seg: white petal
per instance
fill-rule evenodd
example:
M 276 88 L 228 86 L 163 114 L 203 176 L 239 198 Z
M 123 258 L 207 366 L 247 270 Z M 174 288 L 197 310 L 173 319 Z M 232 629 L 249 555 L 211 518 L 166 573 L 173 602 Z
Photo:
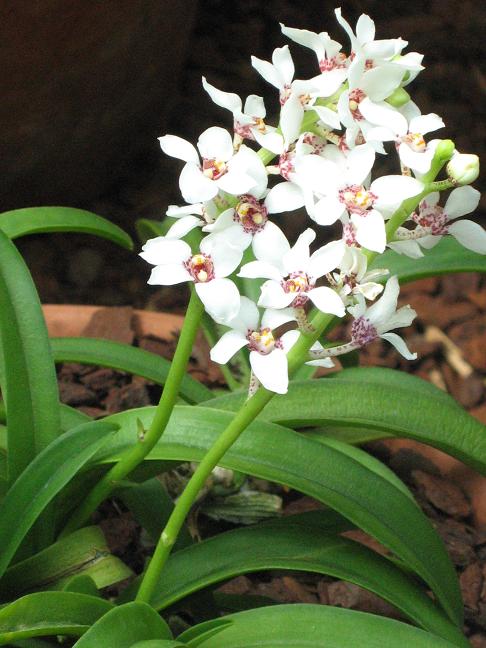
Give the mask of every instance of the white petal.
M 416 242 L 425 249 L 431 249 L 437 245 L 440 241 L 442 239 L 442 235 L 427 235 L 421 238 Z
M 198 148 L 202 157 L 206 159 L 215 159 L 221 161 L 228 161 L 234 154 L 232 138 L 228 131 L 220 127 L 215 126 L 207 129 L 201 134 L 197 143 Z
M 372 182 L 370 190 L 378 196 L 375 205 L 376 209 L 391 212 L 398 208 L 401 202 L 407 198 L 417 195 L 422 191 L 424 187 L 423 183 L 409 176 L 393 175 L 388 175 L 379 178 Z
M 225 333 L 211 350 L 210 355 L 211 360 L 220 364 L 225 364 L 243 347 L 248 344 L 248 341 L 244 335 L 238 331 L 231 330 Z
M 189 161 L 183 168 L 179 178 L 179 185 L 183 198 L 190 203 L 195 203 L 201 201 L 211 200 L 218 193 L 218 189 L 217 185 L 203 174 L 199 166 Z
M 393 329 L 410 326 L 417 314 L 415 310 L 410 307 L 410 305 L 407 305 L 400 308 L 395 312 L 391 314 L 386 323 L 377 326 L 377 329 L 380 335 Z
M 167 264 L 180 264 L 191 257 L 191 248 L 186 242 L 161 236 L 149 240 L 142 246 L 142 251 L 139 255 L 146 261 L 154 265 Z
M 306 155 L 295 160 L 295 166 L 296 180 L 300 186 L 325 193 L 335 190 L 339 183 L 339 169 L 333 162 L 317 155 Z
M 367 71 L 364 74 L 360 86 L 363 91 L 369 96 L 372 101 L 381 101 L 387 98 L 399 85 L 405 73 L 405 69 L 392 64 L 385 64 Z
M 327 287 L 318 287 L 311 290 L 307 293 L 309 297 L 317 308 L 322 312 L 326 313 L 333 314 L 339 317 L 344 317 L 345 313 L 344 305 L 340 296 L 333 290 Z
M 229 110 L 233 113 L 241 112 L 242 104 L 240 97 L 234 93 L 225 92 L 218 89 L 206 81 L 206 77 L 202 77 L 202 85 L 213 101 L 215 103 L 220 106 Z
M 193 280 L 189 273 L 182 264 L 166 264 L 156 266 L 153 268 L 149 279 L 147 283 L 150 285 L 172 285 Z
M 188 215 L 178 219 L 169 229 L 166 234 L 166 237 L 169 238 L 179 239 L 184 237 L 188 233 L 198 226 L 202 225 L 203 221 L 197 216 Z
M 362 216 L 353 214 L 351 219 L 356 229 L 356 239 L 360 245 L 370 250 L 381 253 L 385 250 L 386 244 L 386 235 L 385 224 L 382 215 L 378 211 L 373 209 L 367 212 L 366 216 Z
M 413 360 L 417 359 L 417 353 L 411 353 L 403 339 L 395 333 L 383 333 L 380 337 L 386 340 L 392 344 L 402 356 L 409 360 Z
M 409 131 L 413 133 L 428 134 L 426 133 L 432 132 L 445 126 L 443 121 L 438 115 L 434 113 L 429 114 L 417 116 L 410 120 Z
M 444 207 L 444 210 L 448 217 L 448 219 L 453 219 L 472 212 L 477 208 L 480 198 L 480 192 L 471 186 L 463 186 L 453 190 L 449 196 Z
M 223 191 L 236 196 L 248 193 L 255 186 L 256 182 L 254 178 L 248 174 L 240 172 L 237 170 L 230 168 L 228 172 L 223 175 L 217 180 L 215 182 L 218 187 Z
M 309 200 L 306 200 L 306 209 L 310 217 L 319 225 L 330 225 L 336 222 L 346 212 L 345 207 L 334 195 L 320 199 L 315 203 Z
M 189 142 L 181 137 L 169 135 L 158 138 L 162 151 L 168 155 L 187 162 L 192 162 L 198 165 L 199 163 L 199 157 L 196 148 Z
M 284 140 L 281 134 L 274 131 L 265 133 L 261 133 L 255 128 L 252 132 L 256 141 L 261 147 L 269 150 L 276 155 L 283 153 L 285 149 Z
M 275 349 L 267 355 L 263 355 L 255 351 L 250 352 L 250 364 L 255 375 L 264 387 L 269 390 L 278 393 L 286 393 L 288 388 L 288 364 L 286 354 L 281 349 Z
M 290 211 L 301 208 L 305 203 L 303 193 L 299 186 L 294 183 L 288 182 L 281 182 L 273 187 L 266 196 L 265 201 L 265 205 L 269 213 L 280 213 Z
M 383 291 L 383 285 L 372 282 L 367 282 L 359 285 L 355 289 L 362 294 L 367 300 L 374 301 L 379 294 Z
M 313 32 L 303 29 L 290 28 L 280 23 L 282 33 L 295 42 L 303 46 L 311 49 L 315 52 L 319 59 L 324 57 L 325 51 L 323 43 L 319 35 Z
M 388 243 L 388 247 L 399 254 L 402 254 L 410 258 L 418 259 L 424 256 L 417 241 L 409 240 L 405 240 L 403 241 L 396 241 Z
M 231 280 L 224 278 L 218 278 L 206 283 L 196 283 L 195 288 L 198 295 L 204 305 L 206 310 L 217 323 L 225 324 L 234 317 L 238 313 L 240 306 L 240 296 L 237 287 Z
M 266 115 L 266 111 L 263 98 L 259 96 L 255 95 L 249 95 L 245 102 L 244 109 L 244 113 L 253 117 L 259 118 L 263 119 Z
M 406 143 L 402 142 L 399 146 L 398 153 L 401 161 L 403 165 L 421 174 L 427 173 L 430 169 L 434 153 L 427 150 L 420 152 L 413 151 Z
M 364 118 L 373 124 L 387 128 L 397 135 L 401 136 L 406 134 L 408 129 L 407 119 L 401 113 L 385 102 L 373 102 L 368 98 L 364 98 L 359 105 L 359 109 Z
M 250 278 L 264 278 L 273 279 L 278 282 L 282 280 L 282 274 L 277 267 L 266 261 L 252 261 L 242 266 L 238 275 L 239 277 Z
M 295 320 L 295 310 L 292 308 L 284 308 L 282 309 L 266 309 L 262 317 L 262 327 L 267 327 L 273 330 L 277 328 L 282 325 Z
M 236 225 L 234 218 L 235 211 L 234 208 L 229 208 L 221 213 L 217 218 L 215 222 L 204 227 L 202 231 L 216 232 L 220 232 L 225 230 L 231 226 Z
M 403 41 L 402 39 L 384 39 L 378 41 L 368 42 L 363 49 L 363 55 L 368 59 L 389 59 L 397 54 L 407 45 L 407 41 Z
M 254 183 L 248 192 L 258 199 L 262 198 L 266 191 L 268 182 L 268 176 L 266 168 L 258 154 L 255 151 L 243 144 L 230 162 L 229 167 L 231 172 L 236 171 L 247 174 L 254 179 Z
M 356 29 L 356 35 L 361 45 L 369 42 L 374 40 L 375 36 L 375 24 L 373 20 L 366 14 L 361 14 L 357 22 Z
M 283 348 L 284 352 L 287 354 L 297 341 L 300 335 L 299 330 L 290 330 L 283 334 L 280 338 Z
M 387 282 L 383 294 L 380 299 L 367 310 L 366 316 L 372 323 L 376 327 L 381 326 L 385 326 L 391 316 L 395 313 L 399 291 L 399 286 L 397 276 L 392 276 Z
M 295 293 L 286 293 L 282 287 L 280 281 L 268 280 L 261 286 L 261 294 L 257 304 L 265 308 L 278 309 L 287 308 L 293 301 L 296 295 Z
M 236 330 L 245 335 L 246 335 L 248 330 L 256 330 L 258 326 L 260 317 L 259 311 L 255 303 L 245 296 L 241 296 L 239 310 L 236 316 L 228 322 L 228 326 Z
M 211 255 L 214 265 L 214 271 L 217 278 L 225 277 L 231 274 L 240 264 L 243 254 L 243 247 L 232 246 L 228 242 L 225 246 L 218 243 L 212 249 Z M 220 234 L 220 235 L 224 241 L 224 234 Z
M 375 161 L 375 152 L 372 146 L 368 144 L 357 146 L 349 152 L 347 159 L 347 168 L 345 180 L 346 184 L 353 184 L 362 185 L 369 174 Z
M 281 110 L 280 125 L 284 139 L 285 148 L 288 149 L 293 142 L 299 137 L 301 125 L 304 113 L 304 109 L 298 95 L 293 93 L 284 104 Z
M 196 204 L 180 206 L 174 205 L 169 205 L 167 210 L 166 215 L 173 218 L 179 218 L 188 215 L 202 215 L 202 203 L 196 203 Z
M 272 61 L 279 73 L 285 85 L 286 84 L 290 84 L 293 78 L 295 69 L 288 45 L 275 49 L 272 55 Z
M 310 94 L 319 96 L 320 97 L 329 97 L 335 93 L 339 88 L 341 86 L 347 75 L 347 70 L 338 68 L 323 73 L 318 76 L 311 79 L 311 81 L 315 89 L 311 89 Z
M 310 258 L 309 269 L 309 274 L 315 279 L 316 279 L 330 272 L 339 266 L 343 257 L 345 250 L 345 243 L 340 239 L 339 241 L 333 241 L 320 248 L 313 253 Z
M 252 55 L 251 60 L 252 65 L 257 72 L 269 83 L 278 89 L 283 88 L 284 82 L 280 74 L 273 65 L 269 62 L 258 58 Z
M 479 254 L 486 254 L 486 232 L 479 224 L 469 220 L 461 220 L 463 221 L 458 221 L 449 226 L 449 233 L 462 245 L 468 249 Z
M 341 123 L 338 116 L 336 112 L 328 108 L 321 106 L 314 105 L 312 108 L 317 114 L 319 118 L 325 125 L 337 130 L 341 128 Z
M 311 366 L 314 366 L 327 368 L 331 368 L 335 366 L 335 365 L 331 358 L 324 358 L 320 359 L 308 361 L 304 364 Z
M 302 271 L 306 272 L 308 268 L 310 256 L 309 245 L 315 240 L 316 234 L 312 229 L 308 228 L 300 234 L 295 244 L 285 255 L 283 259 L 283 266 L 286 272 L 289 273 L 295 271 Z
M 283 257 L 290 249 L 290 245 L 287 239 L 281 229 L 271 221 L 267 221 L 264 229 L 257 233 L 253 239 L 253 251 L 257 259 L 272 264 L 277 267 L 281 266 Z

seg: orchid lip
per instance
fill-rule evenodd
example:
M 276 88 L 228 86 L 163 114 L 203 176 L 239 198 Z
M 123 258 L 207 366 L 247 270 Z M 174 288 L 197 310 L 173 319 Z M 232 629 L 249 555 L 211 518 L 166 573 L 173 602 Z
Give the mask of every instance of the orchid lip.
M 194 255 L 184 262 L 184 266 L 188 272 L 189 272 L 195 283 L 207 283 L 215 278 L 213 261 L 209 255 L 199 253 Z

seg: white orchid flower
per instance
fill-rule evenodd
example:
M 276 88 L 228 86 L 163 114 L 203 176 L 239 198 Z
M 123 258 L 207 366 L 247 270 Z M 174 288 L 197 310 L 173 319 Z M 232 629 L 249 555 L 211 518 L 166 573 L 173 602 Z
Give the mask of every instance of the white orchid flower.
M 264 165 L 255 151 L 243 145 L 234 153 L 231 135 L 224 129 L 219 127 L 211 127 L 204 131 L 199 138 L 197 145 L 198 150 L 189 142 L 177 136 L 169 135 L 158 138 L 162 149 L 167 155 L 183 160 L 186 163 L 180 175 L 179 184 L 182 195 L 187 203 L 195 203 L 210 200 L 216 196 L 220 190 L 233 195 L 239 195 L 250 192 L 257 187 L 260 192 L 262 185 L 266 186 L 267 176 Z
M 293 319 L 289 312 L 266 310 L 260 323 L 260 316 L 257 306 L 249 299 L 242 296 L 239 310 L 236 316 L 226 324 L 232 329 L 225 333 L 211 350 L 210 355 L 211 359 L 220 364 L 225 364 L 242 348 L 247 346 L 250 351 L 249 357 L 252 370 L 256 377 L 266 389 L 278 393 L 286 393 L 288 389 L 288 370 L 287 353 L 297 340 L 300 333 L 296 330 L 289 331 L 277 338 L 271 330 Z
M 443 208 L 437 204 L 441 195 L 437 192 L 430 193 L 419 205 L 418 213 L 412 214 L 411 219 L 418 225 L 413 231 L 400 227 L 396 234 L 397 240 L 388 245 L 397 252 L 415 258 L 423 256 L 421 248 L 430 249 L 436 245 L 444 235 L 450 234 L 462 245 L 468 249 L 479 254 L 486 254 L 486 231 L 476 222 L 466 219 L 454 222 L 458 218 L 473 211 L 477 208 L 481 193 L 469 185 L 454 189 L 449 196 Z
M 216 322 L 224 324 L 237 314 L 240 304 L 240 295 L 234 282 L 227 278 L 238 266 L 242 257 L 242 250 L 231 245 L 221 246 L 215 246 L 206 239 L 201 240 L 200 252 L 193 254 L 190 247 L 185 241 L 161 236 L 147 241 L 143 247 L 140 256 L 149 263 L 155 266 L 152 270 L 148 283 L 152 285 L 172 285 L 188 281 L 195 282 L 195 289 L 206 310 Z
M 401 163 L 405 166 L 420 174 L 426 174 L 430 169 L 437 145 L 440 140 L 436 140 L 426 143 L 423 136 L 428 133 L 444 127 L 442 119 L 434 113 L 422 115 L 414 102 L 410 101 L 398 111 L 404 119 L 396 118 L 395 131 L 383 126 L 375 127 L 369 130 L 367 134 L 368 140 L 389 141 L 395 141 Z
M 346 155 L 335 146 L 331 145 L 325 148 L 321 156 L 313 155 L 303 156 L 295 162 L 296 182 L 303 190 L 307 212 L 311 218 L 321 225 L 329 225 L 344 217 L 349 212 L 351 221 L 355 229 L 356 241 L 365 248 L 382 253 L 386 245 L 386 234 L 384 220 L 394 212 L 405 198 L 418 194 L 423 188 L 423 184 L 417 180 L 407 176 L 390 175 L 375 179 L 367 189 L 366 183 L 375 159 L 375 152 L 369 144 L 356 146 Z
M 356 347 L 361 347 L 373 341 L 379 337 L 386 340 L 394 346 L 402 356 L 409 360 L 417 359 L 417 354 L 410 352 L 403 339 L 395 333 L 389 332 L 394 329 L 409 326 L 416 316 L 416 312 L 408 305 L 402 307 L 397 310 L 397 301 L 399 293 L 399 286 L 397 276 L 392 276 L 387 282 L 382 296 L 372 306 L 367 307 L 363 296 L 356 305 L 347 309 L 355 318 L 351 328 L 352 344 Z
M 308 30 L 287 27 L 280 23 L 282 33 L 295 42 L 314 51 L 316 55 L 321 73 L 324 74 L 336 69 L 341 71 L 342 81 L 346 79 L 346 55 L 340 52 L 342 45 L 336 41 L 332 40 L 327 32 L 316 33 Z
M 263 98 L 256 95 L 249 95 L 246 100 L 244 106 L 241 99 L 237 94 L 221 91 L 211 84 L 203 76 L 202 81 L 202 85 L 213 101 L 219 106 L 231 111 L 233 118 L 233 128 L 235 133 L 243 139 L 255 140 L 255 132 L 261 135 L 275 132 L 277 128 L 269 126 L 265 123 L 266 111 Z
M 339 128 L 340 124 L 336 114 L 324 107 L 315 106 L 315 99 L 332 96 L 343 82 L 343 72 L 337 69 L 326 75 L 321 74 L 308 80 L 293 80 L 295 68 L 288 46 L 274 49 L 271 63 L 256 57 L 252 56 L 252 64 L 265 80 L 279 90 L 280 103 L 282 107 L 280 115 L 280 133 L 259 134 L 255 132 L 255 138 L 259 144 L 277 154 L 283 153 L 298 138 L 305 110 L 311 109 L 316 111 L 324 122 L 332 127 Z
M 299 237 L 295 245 L 291 248 L 286 240 L 281 240 L 279 249 L 268 249 L 262 247 L 258 259 L 242 266 L 238 276 L 250 278 L 268 278 L 262 287 L 258 305 L 271 309 L 294 308 L 303 308 L 309 299 L 320 311 L 343 317 L 345 313 L 344 305 L 341 298 L 333 289 L 324 286 L 314 287 L 317 280 L 337 267 L 343 255 L 344 247 L 341 241 L 332 242 L 318 249 L 311 256 L 309 246 L 315 238 L 315 232 L 308 228 Z
M 358 247 L 352 247 L 345 245 L 343 257 L 338 265 L 340 273 L 333 273 L 333 277 L 337 288 L 344 302 L 348 305 L 354 303 L 354 296 L 361 295 L 368 300 L 374 300 L 383 290 L 383 285 L 374 281 L 390 272 L 386 269 L 379 269 L 368 271 L 367 267 L 368 261 L 366 256 Z

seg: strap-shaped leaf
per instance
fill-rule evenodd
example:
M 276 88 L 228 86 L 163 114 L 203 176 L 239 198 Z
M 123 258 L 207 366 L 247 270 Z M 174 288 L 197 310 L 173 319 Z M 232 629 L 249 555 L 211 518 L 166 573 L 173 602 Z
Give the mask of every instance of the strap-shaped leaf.
M 24 235 L 54 232 L 77 232 L 91 234 L 107 239 L 127 249 L 133 249 L 133 243 L 129 235 L 120 228 L 106 219 L 88 211 L 75 208 L 65 207 L 48 206 L 44 207 L 25 208 L 6 212 L 0 214 L 0 228 L 9 238 L 14 239 Z
M 4 600 L 11 600 L 32 590 L 48 588 L 62 589 L 64 584 L 75 575 L 83 575 L 90 578 L 97 588 L 103 588 L 130 577 L 133 573 L 124 563 L 110 553 L 106 540 L 100 528 L 95 526 L 83 528 L 56 542 L 37 554 L 18 563 L 9 568 L 0 580 L 0 597 Z
M 338 425 L 346 427 L 367 428 L 396 436 L 412 438 L 438 448 L 460 459 L 482 473 L 486 475 L 486 427 L 465 411 L 447 394 L 422 379 L 390 369 L 364 367 L 344 370 L 325 379 L 293 382 L 287 395 L 274 397 L 261 414 L 261 418 L 288 426 L 301 428 L 312 426 Z M 236 411 L 245 399 L 240 393 L 212 399 L 211 407 Z
M 58 392 L 55 370 L 46 329 L 38 296 L 28 269 L 15 246 L 4 233 L 0 230 L 0 332 L 3 351 L 3 365 L 0 378 L 2 382 L 2 392 L 5 397 L 8 423 L 8 454 L 7 461 L 9 482 L 13 482 L 39 452 L 58 436 L 60 429 Z
M 323 510 L 317 517 L 315 512 L 225 532 L 172 554 L 162 573 L 150 604 L 157 609 L 163 609 L 190 594 L 226 579 L 245 573 L 269 569 L 301 570 L 329 575 L 355 583 L 374 592 L 394 605 L 419 626 L 460 645 L 468 646 L 460 632 L 431 600 L 427 593 L 390 561 L 361 545 L 339 535 L 346 527 L 339 518 L 335 518 L 331 512 L 329 528 L 319 526 L 314 523 L 320 518 L 325 522 L 327 512 Z
M 164 385 L 170 366 L 170 362 L 159 356 L 142 349 L 118 342 L 92 338 L 74 337 L 50 338 L 55 362 L 74 362 L 82 364 L 97 365 L 107 367 L 141 376 L 158 384 Z M 182 398 L 191 403 L 198 403 L 208 400 L 213 397 L 213 393 L 201 383 L 186 374 L 182 381 L 180 391 Z
M 452 648 L 455 644 L 419 629 L 394 620 L 366 613 L 327 606 L 303 604 L 280 605 L 255 609 L 226 616 L 221 620 L 230 620 L 234 622 L 223 628 L 215 635 L 198 644 L 199 648 L 221 648 L 225 646 L 233 648 L 268 648 L 276 646 L 284 648 L 348 648 L 352 647 L 367 648 L 444 648 Z M 202 633 L 211 622 L 207 622 L 190 629 L 177 638 L 184 643 L 186 637 L 195 637 L 198 630 Z
M 23 539 L 38 517 L 49 503 L 80 469 L 107 441 L 109 437 L 117 428 L 116 424 L 98 421 L 83 424 L 67 432 L 55 440 L 37 456 L 17 479 L 0 505 L 0 545 L 2 549 L 0 556 L 0 575 L 2 575 Z
M 184 643 L 184 644 L 176 640 L 166 639 L 156 639 L 152 640 L 141 641 L 131 645 L 131 648 L 182 648 L 187 647 L 188 644 Z
M 349 448 L 343 443 L 340 451 L 336 440 L 333 447 L 328 447 L 284 427 L 257 420 L 245 431 L 220 462 L 222 466 L 290 486 L 319 500 L 333 508 L 375 537 L 392 551 L 427 582 L 453 620 L 461 624 L 462 605 L 454 569 L 437 534 L 411 497 L 388 478 L 349 455 Z M 200 461 L 232 419 L 232 413 L 201 407 L 178 406 L 174 410 L 170 423 L 160 441 L 147 458 L 154 460 Z M 146 426 L 153 416 L 154 408 L 142 408 L 111 416 L 107 419 L 121 426 L 113 441 L 102 449 L 92 463 L 114 461 L 133 441 L 133 428 L 138 417 Z
M 417 259 L 412 259 L 404 255 L 398 254 L 392 250 L 388 250 L 374 259 L 370 266 L 371 269 L 382 268 L 388 268 L 391 275 L 397 275 L 401 284 L 427 277 L 453 273 L 468 272 L 486 272 L 486 255 L 481 255 L 464 248 L 451 236 L 445 236 L 434 248 L 425 251 L 424 257 Z
M 113 646 L 117 648 L 131 648 L 134 643 L 141 640 L 172 639 L 172 634 L 166 622 L 149 605 L 139 602 L 132 602 L 114 608 L 96 622 L 75 644 L 73 648 L 97 648 Z
M 52 592 L 48 591 L 27 595 L 0 609 L 0 645 L 10 645 L 13 641 L 30 637 L 56 635 L 80 636 L 101 617 L 112 609 L 113 605 L 107 601 L 100 598 L 72 592 Z

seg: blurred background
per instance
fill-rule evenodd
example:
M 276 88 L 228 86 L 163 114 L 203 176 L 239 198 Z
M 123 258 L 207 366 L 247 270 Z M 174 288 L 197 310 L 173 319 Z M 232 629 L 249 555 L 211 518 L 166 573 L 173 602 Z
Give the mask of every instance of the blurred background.
M 67 205 L 92 210 L 133 232 L 133 222 L 140 217 L 161 218 L 169 203 L 182 203 L 177 184 L 180 164 L 162 155 L 156 138 L 168 132 L 196 141 L 199 134 L 212 124 L 231 128 L 230 114 L 212 103 L 200 85 L 203 73 L 217 87 L 244 96 L 254 93 L 264 96 L 270 115 L 276 110 L 275 93 L 250 66 L 251 54 L 268 60 L 274 48 L 286 42 L 277 23 L 329 33 L 347 48 L 347 37 L 334 20 L 334 3 L 315 0 L 298 3 L 292 0 L 199 0 L 110 0 L 87 2 L 80 0 L 4 0 L 0 8 L 0 47 L 2 98 L 0 105 L 0 211 L 35 205 Z M 486 80 L 483 68 L 485 13 L 479 2 L 440 0 L 383 3 L 376 0 L 342 2 L 343 15 L 354 25 L 360 13 L 368 13 L 376 22 L 378 39 L 401 36 L 410 42 L 409 49 L 425 53 L 425 69 L 412 87 L 412 96 L 424 113 L 434 111 L 442 116 L 447 126 L 438 135 L 452 138 L 460 151 L 484 154 L 484 99 Z M 146 286 L 147 268 L 139 259 L 98 240 L 75 235 L 24 238 L 19 244 L 34 274 L 43 301 L 144 305 L 148 295 Z M 313 53 L 291 44 L 299 77 L 309 77 L 316 71 Z M 291 217 L 283 220 L 291 230 Z

